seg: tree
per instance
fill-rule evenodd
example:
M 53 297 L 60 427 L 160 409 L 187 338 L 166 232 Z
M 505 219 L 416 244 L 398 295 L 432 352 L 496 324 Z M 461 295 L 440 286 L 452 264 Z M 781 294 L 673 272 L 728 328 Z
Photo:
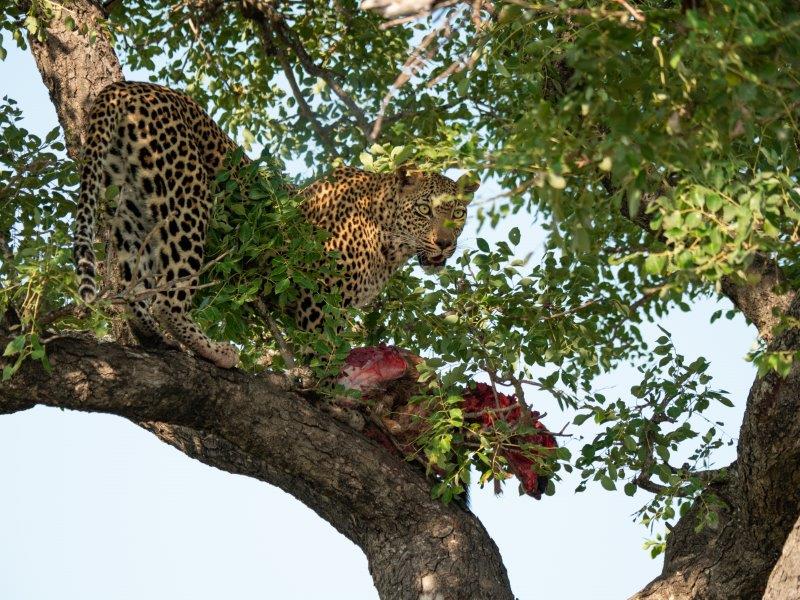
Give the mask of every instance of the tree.
M 204 0 L 109 4 L 109 16 L 89 1 L 77 0 L 62 8 L 45 1 L 13 5 L 3 13 L 2 27 L 30 46 L 59 115 L 69 156 L 78 158 L 85 108 L 104 84 L 122 78 L 115 48 L 131 67 L 148 69 L 157 80 L 186 90 L 210 108 L 223 126 L 283 157 L 300 155 L 318 172 L 338 158 L 378 169 L 412 158 L 429 169 L 461 166 L 497 180 L 505 193 L 477 212 L 486 227 L 501 227 L 507 215 L 521 211 L 537 215 L 546 233 L 544 257 L 534 265 L 513 255 L 524 231 L 511 229 L 507 241 L 492 247 L 482 239 L 434 284 L 403 272 L 373 311 L 357 316 L 365 343 L 387 340 L 430 356 L 428 368 L 440 368 L 440 402 L 458 411 L 457 385 L 483 371 L 495 388 L 552 395 L 581 422 L 592 418 L 601 428 L 576 459 L 560 451 L 552 471 L 580 468 L 585 484 L 653 493 L 641 516 L 647 522 L 677 520 L 666 539 L 664 572 L 636 597 L 752 598 L 776 593 L 796 576 L 793 528 L 798 520 L 798 366 L 797 176 L 798 10 L 792 3 L 755 1 L 499 3 L 373 2 L 326 5 Z M 391 452 L 378 453 L 358 428 L 338 422 L 313 399 L 322 390 L 302 391 L 286 376 L 224 373 L 184 355 L 151 353 L 98 342 L 75 330 L 109 326 L 106 314 L 78 315 L 72 302 L 67 225 L 74 179 L 72 163 L 60 159 L 58 133 L 40 141 L 13 127 L 18 108 L 6 101 L 0 114 L 5 131 L 3 199 L 18 208 L 0 214 L 5 353 L 0 413 L 42 404 L 119 414 L 154 432 L 160 439 L 209 464 L 278 485 L 306 503 L 366 552 L 378 591 L 385 597 L 512 597 L 502 561 L 480 523 L 457 503 L 430 499 L 430 481 Z M 758 376 L 750 390 L 735 463 L 721 469 L 710 467 L 721 437 L 701 416 L 712 403 L 730 403 L 725 394 L 708 386 L 706 360 L 687 361 L 672 348 L 668 332 L 650 347 L 639 333 L 641 322 L 709 294 L 722 294 L 759 329 Z M 502 431 L 475 447 L 451 444 L 457 428 L 440 418 L 422 447 L 438 476 L 434 490 L 444 501 L 462 487 L 465 468 L 499 446 Z M 629 397 L 612 400 L 592 388 L 596 377 L 624 361 L 641 364 L 642 378 Z M 205 312 L 218 334 L 248 334 L 224 313 Z M 334 365 L 342 356 L 338 340 L 325 338 Z M 504 469 L 488 468 L 486 478 L 503 479 Z M 333 468 L 322 473 L 315 466 L 324 460 Z

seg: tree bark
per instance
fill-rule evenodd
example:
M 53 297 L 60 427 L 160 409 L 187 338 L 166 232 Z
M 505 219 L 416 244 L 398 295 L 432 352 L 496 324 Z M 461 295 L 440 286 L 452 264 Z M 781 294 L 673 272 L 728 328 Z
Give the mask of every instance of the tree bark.
M 764 600 L 794 600 L 800 597 L 800 519 L 795 524 L 784 546 L 781 556 L 772 572 L 768 581 L 767 588 L 763 597 Z
M 49 24 L 46 38 L 42 42 L 36 37 L 29 36 L 29 44 L 40 74 L 56 110 L 59 122 L 64 132 L 68 156 L 76 161 L 80 161 L 86 133 L 83 125 L 97 93 L 110 84 L 124 79 L 120 63 L 111 43 L 104 20 L 104 15 L 98 4 L 84 0 L 70 3 L 68 11 L 57 12 Z M 115 255 L 112 245 L 107 243 L 109 239 L 109 220 L 103 211 L 99 211 L 97 238 L 104 244 L 107 260 L 97 265 L 99 274 L 109 288 L 122 289 L 122 283 L 117 269 L 113 267 Z M 131 343 L 135 341 L 131 331 L 124 319 L 117 318 L 112 321 L 112 335 L 122 343 Z M 113 313 L 122 315 L 122 308 L 113 307 Z M 67 27 L 67 17 L 71 18 L 75 25 Z
M 694 509 L 680 520 L 669 536 L 662 574 L 633 598 L 637 600 L 666 600 L 672 598 L 715 599 L 749 599 L 761 597 L 787 538 L 800 515 L 800 366 L 795 365 L 784 379 L 773 372 L 757 378 L 750 390 L 739 438 L 737 461 L 729 467 L 728 477 L 709 490 L 728 504 L 720 513 L 720 523 L 715 531 L 708 528 L 696 533 L 698 510 Z M 769 347 L 774 350 L 797 350 L 800 346 L 800 329 L 791 329 L 778 335 Z M 800 576 L 800 571 L 793 570 L 797 562 L 785 561 L 778 576 L 783 582 Z M 787 314 L 795 319 L 800 318 L 800 298 L 794 297 Z
M 31 360 L 9 381 L 0 385 L 0 414 L 21 411 L 38 404 L 77 410 L 115 414 L 133 421 L 191 457 L 229 472 L 246 475 L 278 486 L 311 508 L 364 551 L 381 599 L 512 599 L 510 584 L 497 547 L 476 517 L 455 502 L 447 506 L 430 499 L 430 483 L 418 469 L 367 439 L 362 433 L 333 419 L 312 394 L 293 391 L 286 377 L 274 374 L 255 376 L 235 371 L 223 371 L 190 356 L 174 352 L 148 352 L 114 343 L 102 344 L 88 337 L 63 337 L 47 345 L 53 371 L 49 373 Z M 102 24 L 102 12 L 89 0 L 72 0 L 69 13 L 79 26 L 72 31 L 60 17 L 52 21 L 45 42 L 30 40 L 31 49 L 65 132 L 70 157 L 79 158 L 85 116 L 96 93 L 109 83 L 123 79 L 121 67 Z M 100 32 L 92 43 L 85 32 L 92 29 Z
M 479 521 L 467 510 L 454 503 L 446 506 L 430 498 L 430 484 L 423 474 L 401 458 L 381 448 L 354 429 L 333 419 L 313 394 L 293 391 L 286 378 L 278 374 L 254 375 L 220 369 L 175 350 L 156 353 L 77 336 L 58 339 L 47 347 L 53 370 L 48 375 L 38 363 L 29 360 L 12 379 L 0 386 L 0 413 L 12 413 L 29 408 L 35 404 L 117 415 L 143 425 L 163 440 L 196 459 L 230 472 L 250 476 L 277 486 L 299 499 L 365 551 L 376 586 L 382 598 L 512 599 L 508 578 L 497 548 Z
M 95 95 L 107 85 L 124 79 L 119 61 L 109 39 L 104 22 L 104 16 L 97 4 L 84 0 L 69 3 L 69 13 L 63 12 L 51 21 L 44 42 L 29 36 L 30 48 L 44 83 L 48 90 L 66 137 L 68 155 L 78 161 L 85 136 L 83 125 Z M 71 16 L 75 24 L 74 28 L 67 27 L 66 16 Z

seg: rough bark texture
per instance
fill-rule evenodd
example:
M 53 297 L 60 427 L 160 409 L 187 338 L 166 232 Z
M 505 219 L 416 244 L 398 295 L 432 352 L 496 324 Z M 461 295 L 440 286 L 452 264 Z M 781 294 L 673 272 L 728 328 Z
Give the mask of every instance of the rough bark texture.
M 69 3 L 69 10 L 56 15 L 49 24 L 47 36 L 44 41 L 29 36 L 30 48 L 41 76 L 56 110 L 59 122 L 64 130 L 68 156 L 79 162 L 86 133 L 83 126 L 95 96 L 107 85 L 124 79 L 120 63 L 111 43 L 104 22 L 104 14 L 97 4 L 87 1 L 77 1 Z M 101 211 L 99 217 L 97 237 L 106 247 L 107 261 L 98 265 L 98 273 L 109 287 L 118 289 L 122 287 L 117 269 L 112 267 L 115 256 L 112 246 L 107 243 L 109 236 L 108 220 Z M 124 320 L 116 319 L 112 324 L 112 332 L 115 338 L 124 343 L 135 342 L 132 333 Z M 65 20 L 68 16 L 73 19 L 75 27 L 68 27 Z M 114 312 L 121 313 L 121 309 L 114 308 Z
M 784 546 L 782 554 L 771 575 L 763 599 L 766 600 L 794 600 L 800 597 L 800 521 L 797 521 Z
M 512 598 L 507 575 L 497 548 L 477 519 L 468 511 L 454 504 L 446 506 L 430 499 L 430 485 L 422 473 L 332 417 L 313 396 L 293 392 L 285 377 L 273 374 L 258 376 L 223 370 L 179 352 L 152 353 L 111 343 L 101 344 L 89 338 L 74 337 L 57 340 L 48 349 L 53 371 L 49 374 L 31 360 L 10 381 L 0 385 L 0 414 L 23 410 L 36 404 L 118 415 L 140 424 L 188 455 L 229 472 L 247 475 L 280 487 L 303 502 L 365 551 L 376 586 L 382 598 L 500 599 Z
M 773 373 L 757 378 L 750 391 L 739 439 L 737 462 L 730 466 L 728 478 L 712 490 L 730 506 L 721 512 L 720 524 L 716 531 L 707 529 L 695 534 L 696 515 L 694 511 L 680 520 L 669 536 L 663 574 L 633 598 L 641 600 L 666 600 L 672 598 L 745 599 L 760 598 L 787 538 L 800 515 L 800 369 L 796 365 L 785 379 Z M 793 329 L 780 334 L 771 344 L 772 349 L 800 349 L 800 331 Z M 795 318 L 800 317 L 800 298 L 795 297 L 787 313 Z M 797 576 L 788 562 L 783 579 Z M 756 288 L 754 294 L 762 293 Z
M 83 124 L 87 113 L 96 94 L 107 85 L 123 79 L 120 63 L 108 39 L 103 21 L 104 15 L 95 3 L 85 1 L 69 2 L 69 12 L 51 21 L 45 42 L 33 38 L 29 40 L 32 53 L 66 135 L 68 152 L 71 158 L 78 159 L 84 138 Z M 77 26 L 71 30 L 66 26 L 65 16 L 71 16 Z M 88 31 L 94 31 L 97 35 L 94 42 L 90 41 L 92 36 L 87 35 Z
M 430 482 L 414 467 L 365 438 L 361 433 L 335 420 L 312 397 L 294 393 L 286 379 L 277 375 L 251 376 L 235 371 L 223 371 L 185 354 L 148 352 L 115 344 L 101 344 L 91 338 L 62 338 L 47 346 L 54 372 L 48 374 L 32 361 L 0 389 L 0 414 L 23 410 L 37 404 L 118 415 L 132 420 L 191 457 L 224 470 L 253 477 L 280 487 L 303 502 L 364 550 L 379 594 L 386 599 L 509 599 L 513 597 L 499 550 L 473 514 L 455 504 L 445 506 L 430 499 Z M 71 32 L 59 18 L 52 21 L 46 42 L 31 41 L 31 48 L 66 135 L 70 157 L 79 158 L 84 116 L 97 92 L 107 84 L 122 79 L 121 67 L 107 36 L 101 33 L 92 44 L 84 32 L 88 29 L 102 30 L 100 9 L 88 0 L 73 0 L 69 9 L 79 28 Z
M 738 281 L 731 277 L 723 277 L 722 282 L 722 291 L 748 318 L 757 328 L 761 336 L 768 340 L 772 338 L 773 329 L 779 322 L 781 316 L 788 310 L 794 296 L 793 292 L 784 289 L 785 280 L 776 262 L 763 255 L 757 254 L 746 272 L 749 281 L 745 282 Z

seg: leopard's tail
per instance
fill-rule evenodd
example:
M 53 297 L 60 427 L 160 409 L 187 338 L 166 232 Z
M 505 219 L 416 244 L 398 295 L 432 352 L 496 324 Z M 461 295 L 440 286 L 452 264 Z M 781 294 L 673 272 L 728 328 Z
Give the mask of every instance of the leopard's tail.
M 89 304 L 97 297 L 97 288 L 95 279 L 96 265 L 96 258 L 93 248 L 95 233 L 96 212 L 99 199 L 104 192 L 104 166 L 105 159 L 111 148 L 116 130 L 124 109 L 123 96 L 120 92 L 120 84 L 112 84 L 99 93 L 89 114 L 87 125 L 87 132 L 80 177 L 80 192 L 74 224 L 74 233 L 73 256 L 79 283 L 78 291 L 81 298 Z

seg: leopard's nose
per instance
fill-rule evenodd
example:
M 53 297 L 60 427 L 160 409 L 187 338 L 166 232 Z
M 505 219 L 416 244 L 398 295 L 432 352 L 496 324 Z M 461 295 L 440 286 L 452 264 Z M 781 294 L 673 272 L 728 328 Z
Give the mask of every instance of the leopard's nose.
M 446 249 L 451 245 L 451 241 L 448 239 L 441 238 L 437 238 L 435 243 L 441 250 L 445 250 Z

